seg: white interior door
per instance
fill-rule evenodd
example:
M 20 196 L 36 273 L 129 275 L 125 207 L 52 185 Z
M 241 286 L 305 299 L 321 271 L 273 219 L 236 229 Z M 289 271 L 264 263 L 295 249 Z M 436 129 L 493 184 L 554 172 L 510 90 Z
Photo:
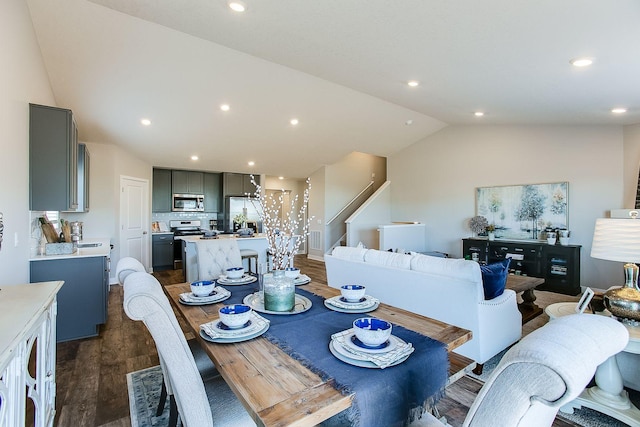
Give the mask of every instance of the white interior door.
M 149 181 L 143 179 L 121 176 L 120 181 L 121 192 L 120 199 L 120 259 L 128 256 L 139 260 L 149 272 L 149 248 L 150 244 L 149 239 Z

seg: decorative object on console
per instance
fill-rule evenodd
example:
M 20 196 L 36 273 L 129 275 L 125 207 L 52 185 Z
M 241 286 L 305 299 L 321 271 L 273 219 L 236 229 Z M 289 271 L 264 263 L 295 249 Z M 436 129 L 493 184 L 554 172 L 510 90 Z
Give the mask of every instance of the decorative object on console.
M 311 187 L 310 178 L 306 180 L 308 187 L 304 190 L 301 207 L 296 209 L 299 198 L 297 194 L 291 198 L 289 210 L 284 204 L 284 189 L 278 198 L 269 195 L 263 194 L 261 186 L 255 180 L 251 174 L 251 181 L 256 188 L 251 201 L 254 205 L 263 225 L 263 231 L 266 236 L 271 257 L 271 269 L 276 270 L 283 270 L 289 266 L 293 266 L 293 257 L 307 238 L 310 223 L 314 217 L 305 218 L 309 200 L 309 192 Z
M 568 182 L 558 182 L 558 183 L 487 187 L 480 187 L 476 189 L 476 215 L 487 215 L 492 223 L 499 230 L 501 238 L 514 239 L 540 239 L 539 232 L 546 227 L 559 228 L 568 228 Z
M 640 219 L 635 218 L 631 219 L 622 219 L 600 218 L 596 220 L 595 228 L 591 252 L 591 257 L 606 260 L 624 262 L 625 284 L 621 287 L 608 290 L 604 295 L 604 302 L 607 309 L 615 316 L 622 319 L 627 323 L 632 323 L 640 321 L 640 290 L 638 290 L 638 267 L 635 263 L 640 263 Z
M 477 215 L 470 219 L 469 224 L 469 226 L 471 230 L 474 234 L 479 235 L 485 232 L 488 225 L 488 223 L 487 219 L 483 216 Z
M 506 285 L 506 281 L 509 269 L 511 258 L 506 258 L 505 260 L 492 264 L 480 266 L 482 276 L 485 299 L 490 300 L 500 295 L 504 292 Z

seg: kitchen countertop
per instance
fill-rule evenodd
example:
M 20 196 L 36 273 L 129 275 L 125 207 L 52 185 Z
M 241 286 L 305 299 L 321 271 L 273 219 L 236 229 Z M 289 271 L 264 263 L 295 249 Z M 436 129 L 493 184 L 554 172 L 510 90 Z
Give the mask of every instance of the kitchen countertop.
M 76 258 L 109 256 L 111 248 L 110 247 L 110 238 L 89 238 L 91 239 L 86 239 L 79 242 L 80 245 L 90 243 L 101 243 L 101 245 L 97 247 L 78 248 L 76 252 L 72 254 L 56 255 L 38 255 L 30 257 L 29 261 L 41 261 L 45 260 L 68 259 Z
M 236 234 L 219 234 L 217 238 L 221 240 L 224 239 L 228 239 L 249 240 L 262 239 L 266 239 L 266 235 L 262 233 L 258 233 L 250 237 L 240 237 Z M 202 240 L 202 236 L 198 235 L 194 236 L 175 236 L 176 239 L 180 239 L 189 242 L 194 242 Z M 208 238 L 203 240 L 209 240 Z M 210 239 L 213 240 L 215 239 Z

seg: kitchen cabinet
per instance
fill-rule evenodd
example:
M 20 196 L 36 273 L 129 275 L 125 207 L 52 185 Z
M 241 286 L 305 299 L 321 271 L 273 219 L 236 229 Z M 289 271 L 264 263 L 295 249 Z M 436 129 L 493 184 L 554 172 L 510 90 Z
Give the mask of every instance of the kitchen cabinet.
M 159 271 L 173 269 L 174 259 L 174 238 L 173 233 L 168 233 L 164 234 L 152 234 L 152 266 L 154 271 Z
M 550 245 L 541 242 L 515 241 L 506 241 L 501 240 L 491 241 L 484 239 L 469 238 L 463 240 L 463 254 L 465 258 L 476 259 L 483 264 L 488 264 L 498 262 L 508 257 L 512 258 L 510 265 L 510 273 L 515 274 L 544 278 L 545 282 L 535 288 L 569 295 L 577 295 L 581 293 L 580 280 L 580 245 Z
M 90 153 L 85 143 L 78 143 L 78 203 L 77 212 L 89 212 L 90 208 Z
M 57 341 L 59 342 L 95 336 L 99 334 L 99 325 L 106 323 L 109 286 L 108 260 L 107 256 L 96 256 L 92 257 L 73 257 L 48 260 L 30 261 L 30 282 L 59 281 L 65 281 L 57 295 Z
M 30 210 L 43 211 L 49 210 L 58 211 L 75 211 L 78 206 L 78 151 L 77 128 L 71 110 L 34 104 L 30 104 L 29 135 L 29 148 Z
M 256 188 L 251 181 L 251 174 L 227 173 L 223 173 L 224 196 L 244 196 L 248 193 L 252 195 L 255 193 Z M 257 184 L 260 184 L 260 176 L 255 174 L 254 178 Z
M 168 169 L 158 169 L 154 168 L 153 171 L 152 200 L 152 212 L 171 212 L 172 204 L 172 171 Z
M 203 194 L 204 186 L 204 173 L 202 172 L 193 171 L 173 170 L 172 173 L 172 192 L 175 194 Z
M 214 213 L 221 211 L 221 173 L 204 173 L 204 204 L 205 212 L 210 212 Z

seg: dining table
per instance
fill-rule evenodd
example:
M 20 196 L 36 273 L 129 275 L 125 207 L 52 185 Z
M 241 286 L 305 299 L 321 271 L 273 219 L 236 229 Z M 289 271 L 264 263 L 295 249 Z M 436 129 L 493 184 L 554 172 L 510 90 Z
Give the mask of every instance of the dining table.
M 186 305 L 180 302 L 180 295 L 191 292 L 189 282 L 163 286 L 164 290 L 176 312 L 184 320 L 183 327 L 193 333 L 215 365 L 218 371 L 252 417 L 258 426 L 314 426 L 351 408 L 357 393 L 346 393 L 338 387 L 335 380 L 322 375 L 287 353 L 280 346 L 261 335 L 246 341 L 231 343 L 217 343 L 206 340 L 200 335 L 201 325 L 218 320 L 218 310 L 229 301 L 203 305 Z M 393 324 L 442 343 L 448 353 L 472 339 L 471 331 L 382 303 L 375 310 L 357 317 L 367 316 L 383 318 Z M 296 290 L 301 289 L 323 299 L 340 296 L 340 290 L 312 281 L 306 285 L 296 286 Z M 366 377 L 372 369 L 359 368 Z M 239 287 L 229 286 L 231 292 L 237 292 Z M 327 335 L 324 346 L 328 346 L 331 337 Z

